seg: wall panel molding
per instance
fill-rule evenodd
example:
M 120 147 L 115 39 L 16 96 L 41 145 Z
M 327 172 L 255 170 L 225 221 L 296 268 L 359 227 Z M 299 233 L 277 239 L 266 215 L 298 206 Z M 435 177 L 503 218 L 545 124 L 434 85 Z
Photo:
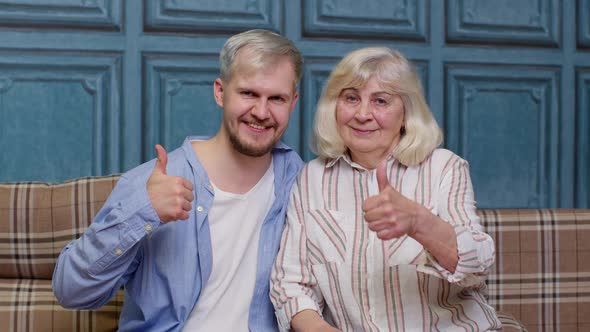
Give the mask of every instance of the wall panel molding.
M 520 44 L 542 46 L 559 47 L 561 43 L 561 2 L 557 0 L 505 0 L 487 1 L 465 0 L 448 0 L 446 4 L 446 10 L 447 42 L 454 42 L 469 43 Z
M 408 1 L 401 0 L 389 1 L 368 1 L 340 0 L 303 0 L 303 35 L 313 37 L 337 37 L 397 40 L 402 39 L 421 41 L 426 41 L 428 34 L 428 1 L 424 0 Z
M 561 166 L 557 157 L 559 142 L 558 102 L 559 73 L 558 69 L 516 67 L 512 68 L 489 66 L 452 64 L 446 66 L 447 100 L 445 114 L 445 134 L 447 146 L 471 163 L 471 174 L 479 207 L 529 208 L 555 206 L 558 201 L 558 168 Z
M 284 1 L 264 0 L 228 0 L 206 1 L 180 0 L 163 0 L 161 1 L 146 1 L 145 31 L 181 31 L 198 33 L 209 32 L 236 32 L 256 28 L 275 30 L 280 32 L 282 29 L 281 24 Z
M 185 136 L 197 134 L 202 135 L 213 135 L 218 131 L 222 114 L 221 109 L 216 105 L 213 95 L 213 84 L 219 73 L 218 62 L 217 58 L 206 56 L 195 55 L 191 56 L 171 54 L 143 54 L 144 85 L 142 94 L 144 115 L 144 124 L 143 161 L 155 157 L 154 147 L 156 143 L 162 144 L 168 150 L 180 146 Z
M 11 0 L 0 0 L 0 27 L 13 27 L 32 28 L 36 29 L 45 27 L 108 30 L 121 31 L 122 27 L 122 1 L 118 0 L 41 0 L 33 1 Z
M 586 0 L 577 0 L 577 11 L 578 15 L 577 34 L 577 39 L 578 47 L 585 48 L 590 48 L 590 1 Z
M 328 58 L 324 59 L 306 59 L 306 64 L 304 70 L 304 74 L 302 79 L 301 88 L 303 98 L 300 102 L 302 107 L 301 118 L 301 124 L 300 131 L 302 136 L 301 149 L 302 153 L 301 157 L 307 161 L 317 157 L 309 150 L 311 136 L 313 131 L 313 125 L 317 104 L 322 92 L 324 86 L 332 69 L 336 64 L 339 59 L 333 59 Z
M 68 178 L 119 172 L 120 130 L 119 126 L 121 83 L 121 56 L 90 55 L 24 54 L 0 53 L 0 142 L 19 142 L 8 146 L 0 156 L 0 162 L 3 166 L 0 180 L 16 180 L 59 181 L 66 180 L 62 176 L 67 173 Z M 28 163 L 30 155 L 18 152 L 23 150 L 35 155 L 35 166 Z
M 576 207 L 581 208 L 590 208 L 590 116 L 590 68 L 577 68 L 577 107 L 576 122 L 577 126 L 575 139 L 576 145 L 576 178 L 575 182 L 576 188 Z

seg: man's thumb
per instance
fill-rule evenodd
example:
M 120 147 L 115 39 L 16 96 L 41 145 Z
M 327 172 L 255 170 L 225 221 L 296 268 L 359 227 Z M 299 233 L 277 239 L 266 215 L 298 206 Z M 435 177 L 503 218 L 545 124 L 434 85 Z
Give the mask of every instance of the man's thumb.
M 377 181 L 379 189 L 380 192 L 384 190 L 386 187 L 390 185 L 387 176 L 387 159 L 383 159 L 385 160 L 382 160 L 378 167 L 377 166 L 376 173 Z
M 158 171 L 164 174 L 166 174 L 167 159 L 167 155 L 166 151 L 161 145 L 157 144 L 156 143 L 155 147 L 157 154 L 157 159 L 155 164 L 154 171 Z

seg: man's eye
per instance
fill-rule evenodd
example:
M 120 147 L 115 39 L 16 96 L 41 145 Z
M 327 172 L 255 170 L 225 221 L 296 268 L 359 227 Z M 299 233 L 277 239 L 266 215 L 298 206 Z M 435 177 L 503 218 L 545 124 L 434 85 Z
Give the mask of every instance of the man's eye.
M 250 91 L 243 91 L 242 90 L 241 95 L 246 96 L 253 96 L 253 93 Z
M 273 97 L 271 97 L 270 100 L 274 102 L 281 103 L 285 102 L 284 98 L 277 96 Z

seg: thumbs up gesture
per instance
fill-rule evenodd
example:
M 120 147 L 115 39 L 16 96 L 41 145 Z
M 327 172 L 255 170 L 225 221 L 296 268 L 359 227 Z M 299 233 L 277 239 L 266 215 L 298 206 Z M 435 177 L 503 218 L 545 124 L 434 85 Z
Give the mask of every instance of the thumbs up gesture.
M 365 220 L 368 224 L 369 229 L 377 233 L 377 237 L 383 240 L 387 240 L 400 237 L 406 234 L 413 236 L 419 210 L 423 207 L 419 204 L 405 197 L 392 187 L 387 178 L 387 160 L 383 160 L 379 165 L 376 171 L 377 180 L 379 189 L 379 194 L 370 197 L 365 200 L 362 207 L 363 208 Z
M 165 222 L 188 219 L 194 197 L 192 183 L 182 177 L 174 176 L 168 176 L 166 171 L 167 161 L 167 154 L 165 150 L 161 145 L 157 144 L 155 147 L 157 154 L 157 161 L 150 177 L 147 183 L 147 192 L 153 207 L 161 221 Z

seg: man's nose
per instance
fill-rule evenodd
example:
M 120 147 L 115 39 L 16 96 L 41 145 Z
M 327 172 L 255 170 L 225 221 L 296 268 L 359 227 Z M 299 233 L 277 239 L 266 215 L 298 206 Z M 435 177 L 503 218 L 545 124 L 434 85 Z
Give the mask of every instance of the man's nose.
M 252 107 L 251 113 L 254 117 L 260 120 L 264 120 L 270 117 L 270 115 L 269 104 L 267 100 L 263 99 L 257 103 Z

